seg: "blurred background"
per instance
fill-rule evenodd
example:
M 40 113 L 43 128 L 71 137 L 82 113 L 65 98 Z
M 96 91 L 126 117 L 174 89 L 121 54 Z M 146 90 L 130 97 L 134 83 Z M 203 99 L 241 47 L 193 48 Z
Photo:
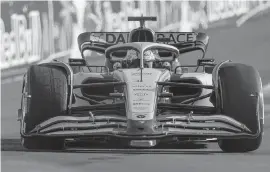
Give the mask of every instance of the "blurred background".
M 1 100 L 2 137 L 16 137 L 19 135 L 16 123 L 17 111 L 20 105 L 21 79 L 29 65 L 54 59 L 66 60 L 70 57 L 75 58 L 81 58 L 78 52 L 77 37 L 81 32 L 90 31 L 129 31 L 138 26 L 138 23 L 132 22 L 127 22 L 127 16 L 157 16 L 157 22 L 147 22 L 146 26 L 158 31 L 199 31 L 206 32 L 210 37 L 210 41 L 207 56 L 215 58 L 217 62 L 228 59 L 252 65 L 258 69 L 262 77 L 263 82 L 267 99 L 269 91 L 270 73 L 270 1 L 249 1 L 245 0 L 209 1 L 166 1 L 162 0 L 156 1 L 147 1 L 143 0 L 137 1 L 88 1 L 84 0 L 62 1 L 23 1 L 1 0 L 1 17 L 0 21 L 1 37 L 1 61 L 0 65 L 1 71 Z M 98 65 L 103 64 L 104 58 L 98 54 L 92 53 L 90 58 L 92 65 Z

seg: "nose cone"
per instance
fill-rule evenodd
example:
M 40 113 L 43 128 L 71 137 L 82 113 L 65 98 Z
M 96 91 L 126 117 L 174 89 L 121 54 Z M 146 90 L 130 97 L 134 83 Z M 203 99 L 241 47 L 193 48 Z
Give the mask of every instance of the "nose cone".
M 143 133 L 147 134 L 155 132 L 154 131 L 155 121 L 153 120 L 128 120 L 127 127 L 128 125 L 127 132 L 130 133 L 134 134 L 138 133 L 143 134 Z
M 142 83 L 141 80 L 141 70 L 136 69 L 132 70 L 128 70 L 124 72 L 127 91 L 126 89 L 126 106 L 127 110 L 126 111 L 128 119 L 135 120 L 150 120 L 154 118 L 154 114 L 155 114 L 157 94 L 158 88 L 156 83 L 159 79 L 162 73 L 160 70 L 150 69 L 152 68 L 147 68 L 142 70 Z
M 129 120 L 142 121 L 153 120 L 155 117 L 157 100 L 157 96 L 159 89 L 157 82 L 159 81 L 163 81 L 170 78 L 170 74 L 168 70 L 162 70 L 150 68 L 146 68 L 141 71 L 140 69 L 123 69 L 121 73 L 122 77 L 121 78 L 122 81 L 126 82 L 126 88 L 125 92 L 126 100 L 126 115 Z M 142 76 L 142 83 L 141 80 L 141 74 Z

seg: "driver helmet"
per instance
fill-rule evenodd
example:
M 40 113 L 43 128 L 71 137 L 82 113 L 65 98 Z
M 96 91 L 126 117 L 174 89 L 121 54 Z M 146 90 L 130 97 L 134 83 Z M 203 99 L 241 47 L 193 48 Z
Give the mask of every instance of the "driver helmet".
M 153 62 L 160 59 L 158 52 L 158 50 L 152 50 L 154 49 L 145 51 L 143 55 L 144 65 L 145 68 L 153 68 Z
M 145 51 L 143 55 L 144 67 L 147 68 L 152 68 L 153 66 L 153 61 L 155 60 L 155 56 L 153 52 L 150 50 L 146 50 L 148 51 Z
M 139 58 L 138 56 L 138 52 L 132 49 L 127 51 L 127 56 L 126 54 L 125 60 L 133 61 Z

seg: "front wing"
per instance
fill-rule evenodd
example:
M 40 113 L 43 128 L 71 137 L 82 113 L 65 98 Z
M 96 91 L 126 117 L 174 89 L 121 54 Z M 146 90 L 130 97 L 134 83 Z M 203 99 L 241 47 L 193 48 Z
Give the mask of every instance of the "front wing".
M 134 140 L 140 140 L 161 139 L 169 137 L 186 138 L 188 139 L 193 138 L 248 138 L 257 137 L 259 132 L 255 134 L 250 131 L 245 125 L 227 116 L 221 114 L 211 115 L 209 116 L 197 114 L 189 114 L 185 116 L 182 116 L 170 114 L 171 115 L 165 115 L 161 117 L 157 117 L 155 122 L 149 124 L 152 129 L 151 132 L 142 130 L 139 125 L 136 126 L 139 128 L 130 130 L 128 125 L 129 121 L 126 117 L 122 117 L 111 115 L 82 117 L 70 116 L 58 116 L 43 122 L 29 133 L 24 133 L 24 127 L 21 121 L 21 133 L 22 137 L 33 137 L 37 136 L 52 137 L 75 138 L 108 137 L 113 137 Z M 148 122 L 147 121 L 138 121 L 138 124 L 143 124 Z

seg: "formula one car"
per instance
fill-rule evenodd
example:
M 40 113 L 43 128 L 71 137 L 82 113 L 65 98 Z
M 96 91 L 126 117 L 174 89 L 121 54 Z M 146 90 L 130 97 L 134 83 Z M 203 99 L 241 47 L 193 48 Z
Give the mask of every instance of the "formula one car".
M 262 140 L 264 117 L 264 106 L 261 79 L 258 72 L 253 67 L 243 64 L 226 61 L 216 64 L 214 60 L 205 58 L 209 38 L 205 33 L 183 32 L 157 32 L 145 27 L 145 21 L 149 20 L 156 21 L 156 17 L 129 17 L 128 21 L 140 21 L 140 27 L 128 32 L 86 32 L 78 35 L 78 43 L 82 58 L 78 59 L 70 58 L 68 63 L 55 60 L 51 62 L 31 66 L 25 75 L 22 90 L 22 102 L 19 111 L 20 130 L 23 146 L 28 149 L 40 149 L 49 150 L 64 149 L 67 141 L 78 142 L 82 141 L 90 143 L 94 142 L 145 148 L 149 148 L 168 143 L 194 142 L 216 140 L 223 151 L 228 152 L 246 152 L 258 149 Z M 90 66 L 85 57 L 84 51 L 96 52 L 105 55 L 105 66 Z M 194 51 L 200 51 L 201 55 L 194 64 L 186 65 L 181 64 L 181 56 Z

